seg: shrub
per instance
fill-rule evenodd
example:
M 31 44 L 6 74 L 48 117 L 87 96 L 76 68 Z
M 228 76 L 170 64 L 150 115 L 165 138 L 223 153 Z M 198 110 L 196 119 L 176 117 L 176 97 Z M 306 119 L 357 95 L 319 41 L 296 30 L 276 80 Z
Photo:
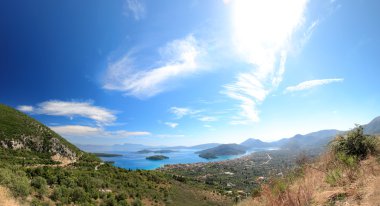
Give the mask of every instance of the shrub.
M 132 203 L 132 206 L 142 206 L 143 205 L 141 201 L 141 200 L 136 198 Z
M 9 169 L 0 169 L 0 184 L 6 185 L 12 191 L 13 195 L 21 197 L 25 197 L 30 194 L 31 187 L 30 186 L 29 180 L 23 172 L 19 171 L 15 173 L 15 172 Z
M 43 178 L 38 176 L 38 177 L 33 178 L 31 182 L 31 184 L 35 189 L 36 187 L 36 190 L 39 196 L 40 197 L 44 196 L 47 192 L 47 181 Z
M 339 169 L 336 169 L 329 171 L 326 176 L 326 182 L 332 186 L 336 186 L 338 184 L 342 177 L 342 171 Z
M 368 154 L 374 154 L 376 150 L 377 139 L 374 137 L 369 135 L 365 135 L 363 131 L 363 127 L 361 126 L 356 126 L 356 128 L 355 128 L 344 135 L 339 135 L 335 140 L 330 143 L 332 150 L 336 153 L 334 154 L 339 154 L 341 153 L 349 156 L 353 156 L 357 158 L 362 159 L 366 158 Z

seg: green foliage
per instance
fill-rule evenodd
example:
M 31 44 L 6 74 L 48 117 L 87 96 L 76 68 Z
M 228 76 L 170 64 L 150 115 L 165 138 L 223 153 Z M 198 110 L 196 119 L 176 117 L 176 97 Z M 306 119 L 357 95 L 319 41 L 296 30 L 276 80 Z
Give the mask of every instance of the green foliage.
M 356 156 L 348 155 L 342 152 L 338 152 L 340 153 L 336 153 L 336 157 L 338 161 L 344 164 L 344 165 L 350 169 L 355 169 L 358 165 L 359 160 L 358 159 Z
M 20 171 L 15 171 L 8 168 L 0 168 L 0 184 L 3 185 L 7 186 L 11 190 L 14 195 L 19 197 L 23 197 L 23 198 L 30 194 L 31 189 L 29 181 L 24 172 Z
M 132 206 L 142 206 L 143 205 L 141 201 L 141 200 L 136 198 L 132 203 Z
M 340 154 L 341 153 L 349 156 L 353 156 L 362 159 L 366 158 L 368 154 L 373 154 L 376 152 L 377 140 L 374 136 L 366 135 L 364 134 L 362 126 L 357 126 L 357 127 L 350 131 L 345 135 L 338 136 L 334 141 L 330 143 L 331 146 L 333 150 L 336 154 Z
M 342 171 L 339 169 L 335 169 L 328 171 L 328 173 L 327 173 L 325 181 L 332 186 L 334 186 L 338 185 L 338 184 L 342 177 Z
M 271 184 L 269 185 L 271 185 L 272 193 L 276 194 L 277 195 L 282 193 L 285 192 L 285 191 L 288 187 L 289 186 L 285 179 L 277 179 L 273 180 Z
M 47 188 L 47 183 L 46 179 L 45 179 L 41 177 L 37 176 L 38 177 L 33 178 L 31 182 L 31 186 L 35 188 L 37 192 L 39 197 L 42 197 L 47 194 L 48 186 Z

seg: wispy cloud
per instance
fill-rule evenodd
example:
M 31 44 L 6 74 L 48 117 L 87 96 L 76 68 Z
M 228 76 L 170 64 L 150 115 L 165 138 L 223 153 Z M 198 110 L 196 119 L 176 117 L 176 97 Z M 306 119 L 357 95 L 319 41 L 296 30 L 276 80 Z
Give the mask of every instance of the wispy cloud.
M 78 137 L 105 138 L 124 138 L 132 136 L 142 136 L 151 135 L 151 133 L 144 131 L 129 131 L 123 130 L 111 131 L 107 131 L 103 129 L 105 128 L 99 127 L 94 127 L 78 125 L 64 125 L 62 126 L 50 126 L 50 128 L 59 134 L 65 137 L 78 138 Z
M 78 116 L 88 118 L 93 120 L 100 124 L 110 124 L 116 120 L 115 112 L 105 108 L 97 106 L 94 106 L 92 102 L 86 102 L 66 101 L 53 100 L 49 101 L 46 101 L 39 104 L 35 107 L 27 105 L 23 105 L 16 107 L 22 111 L 31 113 L 48 115 L 57 116 L 64 116 L 72 118 Z
M 171 107 L 169 110 L 170 113 L 174 114 L 177 119 L 180 119 L 184 117 L 185 116 L 194 115 L 199 113 L 201 111 L 199 110 L 195 110 L 190 108 L 184 107 Z
M 199 121 L 206 122 L 211 122 L 219 120 L 218 119 L 218 118 L 211 116 L 202 116 L 198 118 Z
M 135 20 L 139 20 L 145 17 L 146 12 L 146 8 L 142 1 L 143 0 L 126 0 L 124 4 L 124 13 L 127 17 L 128 16 L 132 15 Z
M 244 124 L 248 121 L 255 122 L 259 121 L 259 116 L 258 105 L 262 103 L 270 92 L 278 87 L 285 71 L 285 66 L 287 55 L 291 47 L 292 39 L 293 34 L 304 24 L 304 11 L 308 0 L 299 0 L 283 1 L 269 0 L 265 1 L 257 0 L 246 1 L 242 0 L 237 0 L 229 2 L 233 9 L 233 26 L 234 30 L 233 35 L 234 46 L 240 57 L 246 63 L 252 67 L 251 71 L 238 74 L 235 82 L 224 86 L 222 93 L 240 102 L 240 119 L 233 120 L 233 124 Z
M 23 112 L 28 112 L 29 113 L 34 111 L 34 107 L 33 106 L 25 105 L 21 105 L 17 107 L 17 109 Z
M 174 122 L 165 122 L 164 124 L 172 128 L 176 128 L 179 124 Z
M 328 84 L 336 82 L 341 82 L 345 80 L 342 78 L 336 78 L 334 79 L 327 79 L 311 80 L 302 82 L 297 85 L 293 86 L 290 86 L 285 89 L 285 92 L 293 92 L 305 90 L 312 89 L 312 88 Z
M 149 68 L 136 69 L 133 61 L 129 54 L 126 55 L 117 61 L 109 64 L 107 71 L 105 83 L 103 87 L 109 90 L 115 90 L 124 92 L 127 95 L 131 95 L 140 98 L 148 98 L 158 94 L 170 88 L 168 82 L 169 82 L 196 72 L 201 68 L 198 62 L 198 58 L 202 50 L 195 38 L 191 35 L 183 39 L 175 40 L 169 43 L 164 47 L 160 49 L 161 59 L 156 64 L 162 65 L 157 67 Z

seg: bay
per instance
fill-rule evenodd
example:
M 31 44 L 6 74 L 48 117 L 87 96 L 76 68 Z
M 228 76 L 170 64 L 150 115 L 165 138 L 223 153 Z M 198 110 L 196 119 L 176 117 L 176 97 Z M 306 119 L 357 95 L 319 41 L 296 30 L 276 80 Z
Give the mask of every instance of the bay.
M 147 153 L 143 154 L 136 152 L 125 152 L 115 151 L 109 153 L 115 154 L 119 154 L 123 156 L 111 157 L 99 157 L 104 161 L 112 161 L 114 165 L 121 168 L 135 170 L 139 169 L 146 170 L 153 170 L 163 166 L 167 164 L 185 164 L 203 162 L 211 162 L 227 160 L 241 157 L 249 154 L 259 150 L 251 150 L 243 154 L 239 155 L 235 155 L 221 156 L 215 159 L 205 159 L 198 156 L 199 155 L 194 153 L 200 150 L 186 149 L 180 149 L 169 153 L 159 154 L 169 157 L 169 159 L 159 160 L 147 160 L 146 157 L 158 154 L 154 153 Z

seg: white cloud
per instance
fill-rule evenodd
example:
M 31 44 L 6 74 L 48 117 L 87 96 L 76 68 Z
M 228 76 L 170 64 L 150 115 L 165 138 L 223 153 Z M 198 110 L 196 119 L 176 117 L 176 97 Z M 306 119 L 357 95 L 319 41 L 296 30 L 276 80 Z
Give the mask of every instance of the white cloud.
M 176 128 L 179 124 L 178 123 L 170 122 L 165 122 L 164 124 L 172 128 Z
M 103 88 L 111 90 L 115 90 L 125 92 L 126 95 L 131 95 L 140 98 L 148 98 L 158 94 L 168 89 L 169 89 L 169 82 L 196 72 L 201 68 L 198 62 L 198 58 L 201 52 L 201 49 L 196 39 L 191 35 L 183 39 L 175 40 L 169 43 L 163 48 L 160 49 L 160 53 L 162 58 L 157 64 L 162 65 L 156 67 L 144 69 L 136 69 L 129 54 L 126 55 L 119 60 L 115 62 L 110 63 L 107 69 L 106 79 Z
M 127 16 L 132 15 L 135 20 L 139 20 L 145 17 L 146 11 L 145 5 L 142 2 L 142 0 L 126 0 L 124 6 L 124 14 Z
M 238 74 L 235 82 L 225 86 L 222 92 L 231 98 L 240 101 L 240 119 L 233 120 L 233 123 L 244 124 L 251 121 L 255 122 L 259 121 L 259 116 L 258 105 L 262 103 L 268 94 L 280 84 L 284 72 L 287 55 L 291 47 L 292 37 L 296 30 L 302 26 L 304 22 L 304 11 L 308 0 L 290 0 L 286 1 L 268 0 L 264 1 L 260 0 L 235 0 L 230 2 L 233 10 L 233 38 L 234 46 L 241 59 L 251 66 L 251 71 Z M 316 23 L 313 28 L 317 25 Z
M 94 127 L 78 125 L 65 125 L 61 126 L 50 126 L 50 128 L 59 134 L 65 137 L 87 137 L 94 138 L 92 137 L 103 138 L 124 138 L 132 136 L 141 136 L 152 135 L 148 132 L 144 131 L 129 131 L 123 130 L 111 131 L 107 131 L 100 127 Z
M 171 107 L 169 110 L 169 112 L 175 115 L 177 119 L 181 119 L 182 117 L 190 115 L 194 115 L 200 112 L 199 110 L 194 110 L 189 108 L 183 107 Z
M 23 112 L 33 112 L 34 111 L 34 107 L 32 106 L 25 105 L 21 105 L 17 107 L 17 109 Z
M 327 79 L 311 80 L 300 83 L 299 84 L 294 86 L 290 86 L 286 88 L 285 92 L 293 92 L 305 90 L 313 88 L 319 86 L 336 82 L 341 82 L 345 80 L 342 78 L 336 78 L 334 79 Z
M 23 105 L 18 107 L 20 110 L 23 109 L 27 112 L 32 112 L 37 114 L 41 114 L 57 116 L 64 116 L 72 118 L 76 116 L 79 116 L 91 119 L 95 121 L 100 124 L 109 124 L 115 121 L 116 117 L 113 111 L 107 109 L 102 107 L 95 106 L 90 102 L 61 101 L 55 100 L 47 101 L 41 103 L 36 107 L 29 106 Z M 26 111 L 28 109 L 31 111 Z
M 218 118 L 211 116 L 202 116 L 198 118 L 198 120 L 204 122 L 208 122 L 217 121 L 218 119 Z

